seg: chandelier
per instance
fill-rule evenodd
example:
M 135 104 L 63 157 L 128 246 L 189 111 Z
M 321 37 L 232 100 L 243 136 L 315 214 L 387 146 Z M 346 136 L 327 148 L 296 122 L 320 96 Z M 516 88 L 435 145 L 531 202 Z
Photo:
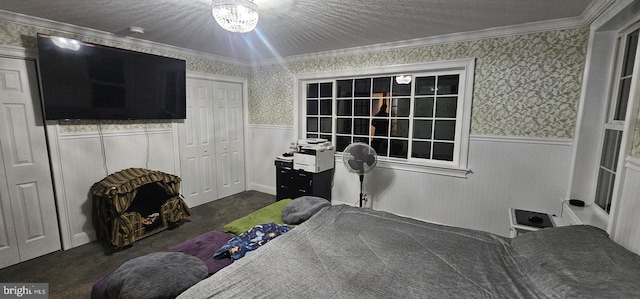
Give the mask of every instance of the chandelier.
M 412 79 L 411 75 L 399 75 L 395 77 L 395 80 L 397 84 L 407 84 L 411 83 Z
M 251 0 L 213 0 L 212 5 L 212 13 L 214 18 L 221 27 L 232 32 L 243 33 L 248 32 L 254 29 L 259 19 L 257 5 Z

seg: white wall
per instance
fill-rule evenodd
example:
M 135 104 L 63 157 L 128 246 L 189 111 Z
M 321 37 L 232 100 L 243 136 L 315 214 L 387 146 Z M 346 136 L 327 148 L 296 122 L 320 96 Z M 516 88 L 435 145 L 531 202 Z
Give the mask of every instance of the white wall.
M 271 194 L 276 194 L 276 189 L 275 169 L 274 158 L 277 156 L 289 151 L 289 144 L 295 140 L 293 128 L 286 126 L 260 125 L 249 125 L 249 132 L 248 156 L 246 156 L 248 180 L 247 189 L 260 191 Z
M 563 139 L 513 138 L 482 136 L 472 136 L 470 145 L 469 166 L 472 172 L 466 178 L 460 178 L 379 167 L 365 176 L 365 191 L 371 198 L 367 205 L 374 208 L 418 219 L 450 225 L 487 231 L 509 237 L 509 207 L 559 214 L 561 207 L 559 199 L 563 197 L 566 189 L 571 153 L 571 141 Z M 261 186 L 261 191 L 275 194 L 275 167 L 273 163 L 274 156 L 288 150 L 288 144 L 295 139 L 293 128 L 252 125 L 250 129 L 252 136 L 251 143 L 252 162 L 249 168 L 253 174 L 252 186 Z M 333 204 L 357 205 L 359 197 L 359 181 L 357 175 L 347 172 L 337 157 L 332 192 Z
M 583 97 L 579 110 L 576 134 L 575 163 L 568 193 L 565 199 L 579 199 L 591 204 L 595 195 L 595 183 L 598 171 L 600 148 L 602 143 L 604 123 L 607 109 L 607 100 L 611 82 L 603 79 L 603 74 L 611 74 L 614 62 L 616 40 L 617 36 L 615 32 L 592 32 L 591 44 L 587 66 Z
M 61 225 L 60 229 L 63 243 L 63 249 L 67 249 L 88 243 L 96 239 L 95 232 L 92 221 L 92 197 L 90 193 L 91 186 L 108 175 L 123 169 L 134 167 L 148 168 L 174 174 L 179 175 L 177 141 L 177 136 L 173 126 L 166 128 L 146 129 L 142 126 L 135 126 L 129 129 L 109 130 L 108 125 L 106 131 L 102 131 L 102 139 L 98 130 L 90 130 L 86 132 L 72 132 L 53 122 L 47 125 L 47 129 L 56 189 L 56 194 Z M 85 128 L 97 127 L 88 125 L 80 127 Z M 147 152 L 149 153 L 147 166 Z
M 638 215 L 640 215 L 640 159 L 637 158 L 627 157 L 625 165 L 626 168 L 625 177 L 623 181 L 624 188 L 619 203 L 619 212 L 615 226 L 615 233 L 613 237 L 614 240 L 628 249 L 640 255 L 640 235 Z

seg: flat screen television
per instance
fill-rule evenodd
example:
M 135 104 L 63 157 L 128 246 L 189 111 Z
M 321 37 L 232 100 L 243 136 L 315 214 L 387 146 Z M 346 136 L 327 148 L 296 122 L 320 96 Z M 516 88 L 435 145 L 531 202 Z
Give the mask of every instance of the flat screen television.
M 91 119 L 131 120 L 142 119 L 186 119 L 186 64 L 184 60 L 155 55 L 42 34 L 38 34 L 39 68 L 45 116 L 45 120 Z

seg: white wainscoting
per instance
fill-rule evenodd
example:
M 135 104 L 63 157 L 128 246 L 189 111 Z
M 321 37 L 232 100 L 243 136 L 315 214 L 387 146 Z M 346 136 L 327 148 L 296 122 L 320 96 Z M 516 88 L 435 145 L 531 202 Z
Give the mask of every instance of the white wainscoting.
M 509 237 L 509 208 L 527 209 L 559 215 L 561 207 L 559 199 L 565 195 L 568 181 L 571 153 L 571 141 L 566 139 L 551 139 L 485 136 L 471 136 L 468 167 L 473 171 L 465 178 L 460 178 L 388 168 L 378 167 L 365 176 L 365 191 L 370 199 L 367 206 L 405 216 L 438 223 L 487 231 Z M 275 194 L 275 167 L 273 163 L 274 156 L 288 150 L 288 143 L 295 139 L 293 128 L 251 125 L 252 153 L 250 170 L 253 175 L 250 185 L 252 189 Z M 337 158 L 332 191 L 333 204 L 357 205 L 359 197 L 359 181 L 357 175 L 348 172 Z
M 292 127 L 284 126 L 250 125 L 249 128 L 250 140 L 248 145 L 249 149 L 247 159 L 248 189 L 271 194 L 276 194 L 275 166 L 274 161 L 275 157 L 289 151 L 289 146 L 291 142 L 295 141 L 294 131 Z
M 612 237 L 618 243 L 637 254 L 640 254 L 640 221 L 637 216 L 640 215 L 640 159 L 629 157 L 626 160 L 626 169 L 622 194 L 619 200 L 619 205 L 615 231 Z
M 134 167 L 148 168 L 174 174 L 179 175 L 179 154 L 177 148 L 177 137 L 175 128 L 104 132 L 101 137 L 97 132 L 81 133 L 61 133 L 57 124 L 47 126 L 51 148 L 54 177 L 58 207 L 58 212 L 61 216 L 61 233 L 63 241 L 63 248 L 68 249 L 88 243 L 96 239 L 92 218 L 92 197 L 89 191 L 92 185 L 109 174 L 124 169 Z

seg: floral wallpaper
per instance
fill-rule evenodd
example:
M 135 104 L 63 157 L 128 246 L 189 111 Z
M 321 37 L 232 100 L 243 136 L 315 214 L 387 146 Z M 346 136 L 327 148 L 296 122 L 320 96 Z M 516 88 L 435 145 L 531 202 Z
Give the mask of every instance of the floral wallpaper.
M 172 120 L 98 120 L 71 120 L 67 121 L 59 121 L 58 133 L 63 134 L 80 134 L 95 133 L 109 131 L 117 132 L 118 131 L 136 131 L 160 129 L 171 129 Z
M 471 134 L 487 135 L 562 138 L 572 138 L 577 116 L 577 105 L 579 101 L 589 32 L 587 27 L 506 37 L 479 40 L 332 58 L 289 63 L 284 65 L 273 65 L 256 68 L 250 79 L 249 94 L 251 100 L 249 104 L 250 122 L 258 124 L 293 125 L 293 120 L 293 74 L 331 71 L 466 58 L 476 58 Z

